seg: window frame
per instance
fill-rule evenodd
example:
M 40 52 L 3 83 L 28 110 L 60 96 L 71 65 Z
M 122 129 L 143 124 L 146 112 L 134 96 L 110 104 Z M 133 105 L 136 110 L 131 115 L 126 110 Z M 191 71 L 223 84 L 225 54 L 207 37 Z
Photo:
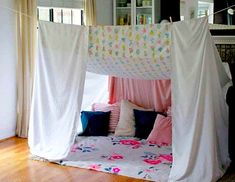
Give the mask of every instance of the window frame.
M 84 25 L 84 9 L 74 8 L 60 8 L 61 10 L 61 22 L 56 22 L 59 23 L 64 23 L 63 18 L 64 20 L 63 14 L 64 9 L 69 9 L 71 12 L 71 22 L 70 24 L 76 25 L 78 24 L 74 24 L 73 10 L 80 10 L 81 12 L 81 25 Z M 54 22 L 55 18 L 54 20 L 55 15 L 54 13 L 55 11 L 53 10 L 57 7 L 46 7 L 38 6 L 37 9 L 37 17 L 39 21 L 40 19 L 39 20 L 40 14 L 40 8 L 48 8 L 49 14 L 49 20 L 50 22 Z M 66 24 L 68 24 L 67 22 Z

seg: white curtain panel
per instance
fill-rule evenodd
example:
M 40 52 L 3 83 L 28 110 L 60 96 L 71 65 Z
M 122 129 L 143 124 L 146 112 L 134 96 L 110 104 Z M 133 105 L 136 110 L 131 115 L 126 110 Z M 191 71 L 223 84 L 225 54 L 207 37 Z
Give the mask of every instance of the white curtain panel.
M 39 37 L 38 58 L 36 66 L 36 70 L 33 100 L 31 111 L 30 127 L 29 132 L 29 144 L 31 153 L 50 160 L 62 159 L 67 155 L 74 140 L 79 122 L 81 106 L 84 88 L 84 84 L 86 69 L 86 60 L 88 49 L 88 30 L 86 27 L 51 23 L 47 22 L 39 22 Z
M 211 37 L 206 19 L 195 20 L 173 23 L 172 28 L 172 81 L 173 106 L 172 110 L 173 120 L 173 164 L 170 176 L 169 181 L 181 181 L 179 182 L 198 181 L 203 182 L 216 181 L 224 172 L 229 163 L 228 148 L 228 112 L 222 90 L 223 86 L 229 81 L 217 51 Z

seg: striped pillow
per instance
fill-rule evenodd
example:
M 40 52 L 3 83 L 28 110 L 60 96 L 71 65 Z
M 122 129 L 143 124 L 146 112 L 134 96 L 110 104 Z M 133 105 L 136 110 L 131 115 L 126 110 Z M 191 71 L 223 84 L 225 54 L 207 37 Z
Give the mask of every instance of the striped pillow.
M 120 110 L 120 103 L 109 104 L 101 103 L 96 103 L 92 104 L 92 111 L 99 111 L 106 112 L 111 111 L 109 126 L 109 132 L 113 133 L 115 130 L 117 126 L 119 120 Z

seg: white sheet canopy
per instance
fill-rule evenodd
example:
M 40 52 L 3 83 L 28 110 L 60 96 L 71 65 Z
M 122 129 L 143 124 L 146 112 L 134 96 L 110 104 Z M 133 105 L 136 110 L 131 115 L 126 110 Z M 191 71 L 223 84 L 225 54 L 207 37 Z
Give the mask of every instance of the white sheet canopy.
M 87 28 L 85 27 L 44 22 L 39 22 L 39 47 L 31 116 L 29 139 L 29 145 L 32 154 L 52 160 L 65 158 L 74 140 L 78 125 L 78 121 L 82 100 L 86 70 L 97 73 L 124 77 L 146 79 L 172 79 L 173 135 L 173 165 L 170 176 L 168 181 L 197 181 L 204 182 L 215 181 L 222 175 L 229 164 L 228 149 L 228 113 L 222 89 L 229 80 L 226 74 L 219 56 L 211 37 L 206 19 L 196 19 L 198 20 L 185 21 L 167 24 L 128 26 L 99 26 Z

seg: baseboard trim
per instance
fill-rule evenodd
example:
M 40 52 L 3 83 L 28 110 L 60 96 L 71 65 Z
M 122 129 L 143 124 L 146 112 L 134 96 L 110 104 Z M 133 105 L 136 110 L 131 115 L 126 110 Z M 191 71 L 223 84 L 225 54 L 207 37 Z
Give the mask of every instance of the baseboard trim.
M 0 143 L 13 138 L 17 136 L 10 136 L 12 137 L 3 138 L 5 139 L 0 139 Z

